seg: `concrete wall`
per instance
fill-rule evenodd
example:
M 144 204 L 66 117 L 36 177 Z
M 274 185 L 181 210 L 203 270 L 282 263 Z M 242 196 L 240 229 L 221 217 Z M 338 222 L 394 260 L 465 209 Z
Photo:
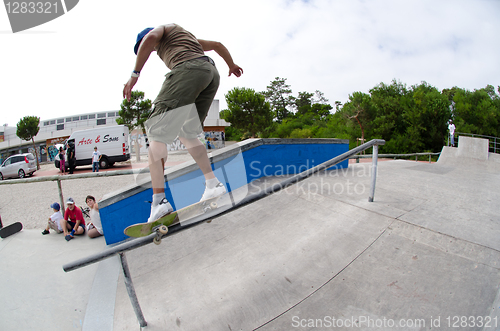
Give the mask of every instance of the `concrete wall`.
M 214 172 L 219 180 L 224 183 L 229 191 L 242 187 L 256 179 L 266 176 L 274 176 L 295 174 L 322 163 L 348 151 L 348 141 L 336 139 L 250 139 L 243 142 L 215 151 L 210 155 Z M 99 203 L 101 218 L 107 244 L 117 243 L 129 238 L 123 234 L 123 230 L 130 225 L 142 222 L 146 222 L 150 212 L 150 204 L 145 202 L 152 200 L 152 193 L 149 172 L 136 176 L 135 183 L 120 191 L 109 194 Z M 165 177 L 165 191 L 167 198 L 176 210 L 199 201 L 204 191 L 204 177 L 195 162 L 191 161 L 167 170 Z M 348 168 L 348 159 L 337 166 L 339 168 Z

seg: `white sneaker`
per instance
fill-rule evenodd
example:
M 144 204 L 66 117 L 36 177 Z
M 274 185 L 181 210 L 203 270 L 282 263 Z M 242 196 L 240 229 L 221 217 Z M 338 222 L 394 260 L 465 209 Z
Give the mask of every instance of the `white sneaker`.
M 166 198 L 163 198 L 158 205 L 154 206 L 152 204 L 150 217 L 148 219 L 148 223 L 156 220 L 172 212 L 174 210 L 173 209 L 171 205 Z
M 207 186 L 202 197 L 200 201 L 202 201 L 216 197 L 224 195 L 226 193 L 226 189 L 224 185 L 220 181 L 214 188 L 210 189 Z

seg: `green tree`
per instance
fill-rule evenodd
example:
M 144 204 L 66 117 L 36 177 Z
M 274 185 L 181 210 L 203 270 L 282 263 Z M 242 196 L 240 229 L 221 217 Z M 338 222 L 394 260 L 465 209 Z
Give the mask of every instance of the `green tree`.
M 489 85 L 486 88 L 470 91 L 464 89 L 454 88 L 453 94 L 449 93 L 452 97 L 453 103 L 453 117 L 456 127 L 457 132 L 472 133 L 493 136 L 497 137 L 500 136 L 500 99 L 493 86 Z
M 274 113 L 274 118 L 279 122 L 280 122 L 290 116 L 289 108 L 292 106 L 294 98 L 290 95 L 292 92 L 289 85 L 286 84 L 286 78 L 276 77 L 274 81 L 268 86 L 266 91 L 262 93 L 270 104 Z
M 373 106 L 371 96 L 367 94 L 360 92 L 355 92 L 351 95 L 349 95 L 349 101 L 344 104 L 343 108 L 343 112 L 344 116 L 348 119 L 356 122 L 360 129 L 361 133 L 361 142 L 364 143 L 366 139 L 365 129 L 370 129 L 372 120 L 373 112 Z
M 225 96 L 228 107 L 228 109 L 221 111 L 221 118 L 231 123 L 232 126 L 244 132 L 248 132 L 252 138 L 256 136 L 257 133 L 265 131 L 272 124 L 273 116 L 269 102 L 266 102 L 265 96 L 263 94 L 255 92 L 255 90 L 248 88 L 235 88 L 230 91 Z
M 304 115 L 305 114 L 311 109 L 313 103 L 313 99 L 312 99 L 314 95 L 313 93 L 305 92 L 299 92 L 298 96 L 299 97 L 294 99 L 294 104 L 296 108 L 298 114 Z
M 130 101 L 124 99 L 121 105 L 121 109 L 119 112 L 119 116 L 116 120 L 117 124 L 122 125 L 126 125 L 131 133 L 135 128 L 141 128 L 144 135 L 145 131 L 144 122 L 146 121 L 150 113 L 152 106 L 152 102 L 148 99 L 144 100 L 145 92 L 137 91 L 132 91 Z M 140 148 L 137 138 L 135 142 L 136 160 L 140 162 Z
M 370 90 L 371 99 L 373 103 L 374 111 L 372 116 L 371 129 L 367 135 L 368 139 L 379 138 L 386 140 L 386 144 L 381 147 L 381 151 L 392 153 L 403 153 L 410 152 L 410 150 L 406 136 L 406 128 L 407 124 L 404 119 L 403 114 L 411 102 L 411 97 L 405 84 L 394 80 L 390 85 L 382 83 Z
M 444 143 L 447 131 L 447 123 L 451 114 L 449 107 L 450 103 L 447 97 L 438 91 L 435 87 L 431 86 L 424 81 L 419 85 L 411 86 L 410 93 L 412 100 L 410 106 L 406 108 L 403 117 L 406 124 L 406 135 L 409 147 L 411 152 L 426 151 L 440 152 Z
M 35 116 L 26 116 L 20 120 L 17 124 L 17 128 L 16 135 L 20 138 L 27 141 L 31 140 L 33 144 L 33 147 L 35 151 L 35 155 L 37 163 L 37 169 L 40 169 L 38 152 L 34 142 L 34 138 L 38 133 L 40 128 L 39 127 L 40 118 Z

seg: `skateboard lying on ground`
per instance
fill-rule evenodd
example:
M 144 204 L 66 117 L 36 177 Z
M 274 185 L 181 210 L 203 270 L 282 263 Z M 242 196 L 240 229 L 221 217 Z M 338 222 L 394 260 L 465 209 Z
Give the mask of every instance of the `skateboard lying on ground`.
M 124 234 L 130 237 L 141 237 L 149 235 L 156 232 L 156 236 L 154 239 L 154 244 L 160 245 L 162 236 L 168 232 L 168 227 L 179 222 L 179 219 L 186 220 L 218 208 L 217 202 L 221 197 L 221 196 L 213 198 L 209 199 L 191 205 L 170 213 L 152 222 L 139 223 L 129 226 L 124 230 Z
M 17 222 L 1 228 L 0 229 L 0 236 L 1 238 L 5 238 L 22 230 L 23 227 L 22 224 L 23 223 Z

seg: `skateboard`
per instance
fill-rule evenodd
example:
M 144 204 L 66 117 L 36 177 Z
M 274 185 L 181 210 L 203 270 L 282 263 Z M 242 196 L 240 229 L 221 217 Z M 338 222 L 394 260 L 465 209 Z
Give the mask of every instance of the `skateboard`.
M 22 230 L 23 227 L 22 224 L 23 223 L 17 222 L 1 228 L 0 231 L 0 236 L 1 238 L 5 238 Z
M 139 223 L 129 226 L 124 230 L 124 234 L 130 237 L 140 237 L 147 236 L 153 233 L 157 233 L 153 241 L 158 245 L 161 243 L 161 239 L 164 234 L 168 233 L 168 227 L 179 222 L 179 219 L 186 220 L 218 208 L 217 201 L 223 196 L 219 196 L 199 202 L 170 213 L 152 222 Z

